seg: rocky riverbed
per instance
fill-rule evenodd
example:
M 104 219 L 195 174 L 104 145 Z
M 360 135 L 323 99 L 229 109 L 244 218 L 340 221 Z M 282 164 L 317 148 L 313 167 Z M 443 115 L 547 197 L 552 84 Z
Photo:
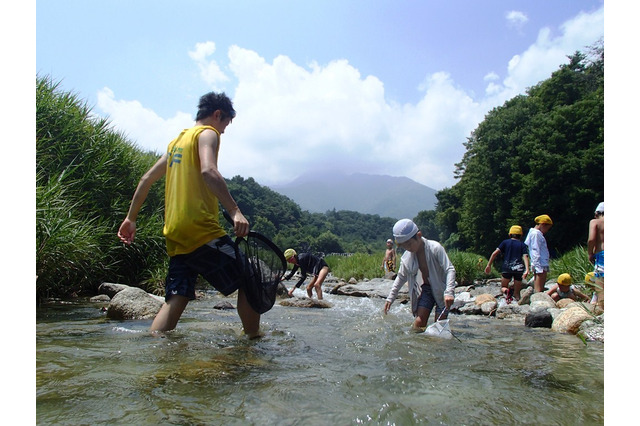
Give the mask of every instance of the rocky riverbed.
M 455 300 L 451 310 L 452 315 L 480 315 L 494 318 L 498 320 L 511 319 L 521 323 L 523 327 L 545 327 L 557 332 L 573 334 L 585 341 L 595 341 L 604 342 L 604 312 L 592 304 L 563 299 L 557 302 L 544 293 L 533 293 L 532 287 L 523 287 L 520 301 L 507 303 L 500 289 L 500 283 L 498 279 L 477 282 L 473 285 L 456 287 Z M 100 287 L 100 295 L 91 299 L 97 303 L 104 303 L 108 318 L 117 319 L 134 319 L 153 318 L 163 304 L 163 298 L 149 294 L 138 288 L 112 283 L 103 283 Z M 394 280 L 382 278 L 358 281 L 353 278 L 347 281 L 329 276 L 323 284 L 323 291 L 332 294 L 353 297 L 362 297 L 386 299 Z M 331 304 L 323 300 L 311 299 L 304 297 L 288 298 L 285 285 L 281 284 L 276 303 L 285 306 L 309 308 L 332 308 Z M 394 303 L 409 303 L 408 287 L 404 285 Z M 220 309 L 236 309 L 231 304 L 225 303 L 216 307 Z M 295 281 L 284 283 L 291 287 Z M 206 297 L 204 293 L 199 293 L 199 297 Z

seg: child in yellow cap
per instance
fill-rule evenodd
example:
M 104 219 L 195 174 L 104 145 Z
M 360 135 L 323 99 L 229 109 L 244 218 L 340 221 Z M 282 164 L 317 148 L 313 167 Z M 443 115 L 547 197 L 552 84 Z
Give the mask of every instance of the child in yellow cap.
M 522 284 L 522 280 L 526 278 L 529 273 L 529 258 L 527 246 L 520 240 L 523 234 L 522 227 L 515 225 L 509 229 L 509 238 L 502 241 L 492 254 L 485 269 L 485 273 L 489 275 L 493 263 L 498 255 L 503 254 L 503 259 L 501 271 L 501 289 L 504 294 L 507 304 L 511 302 L 512 297 L 520 301 L 520 292 Z M 509 284 L 513 278 L 514 283 L 513 290 L 509 289 Z
M 323 300 L 322 284 L 330 270 L 328 265 L 323 258 L 317 257 L 310 253 L 302 253 L 298 254 L 294 249 L 290 248 L 284 251 L 284 256 L 287 262 L 294 265 L 293 269 L 283 279 L 283 281 L 289 280 L 296 272 L 299 268 L 301 271 L 301 277 L 293 288 L 287 292 L 289 297 L 293 297 L 293 293 L 296 288 L 300 288 L 310 272 L 313 276 L 306 288 L 307 294 L 310 299 L 312 298 L 312 290 L 315 288 L 318 300 Z
M 554 301 L 559 301 L 560 299 L 569 298 L 575 301 L 578 298 L 584 301 L 590 301 L 589 297 L 584 294 L 577 289 L 572 285 L 572 278 L 569 273 L 564 273 L 558 276 L 556 284 L 551 287 L 547 292 L 548 295 L 551 296 Z
M 529 254 L 531 261 L 531 268 L 534 275 L 534 292 L 543 292 L 549 268 L 549 259 L 550 257 L 545 235 L 554 224 L 548 215 L 544 214 L 535 218 L 536 225 L 530 229 L 524 243 L 528 246 Z

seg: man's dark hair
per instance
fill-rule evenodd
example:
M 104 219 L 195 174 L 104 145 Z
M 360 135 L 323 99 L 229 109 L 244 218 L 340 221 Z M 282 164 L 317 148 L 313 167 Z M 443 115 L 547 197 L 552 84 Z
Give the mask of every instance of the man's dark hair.
M 223 118 L 229 117 L 234 118 L 236 114 L 231 100 L 224 92 L 220 93 L 210 92 L 200 97 L 198 105 L 198 111 L 196 117 L 196 121 L 199 121 L 212 115 L 217 110 L 221 110 L 225 115 Z

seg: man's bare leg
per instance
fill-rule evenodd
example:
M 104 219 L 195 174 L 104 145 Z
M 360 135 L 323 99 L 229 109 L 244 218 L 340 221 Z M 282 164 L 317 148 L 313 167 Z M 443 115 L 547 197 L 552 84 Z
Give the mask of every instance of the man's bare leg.
M 168 301 L 164 303 L 160 310 L 154 319 L 151 326 L 151 332 L 162 332 L 175 329 L 176 325 L 189 301 L 187 297 L 178 295 L 174 295 Z
M 251 339 L 263 336 L 260 330 L 260 316 L 250 305 L 243 290 L 239 288 L 238 292 L 237 303 L 237 310 L 243 325 L 244 333 Z

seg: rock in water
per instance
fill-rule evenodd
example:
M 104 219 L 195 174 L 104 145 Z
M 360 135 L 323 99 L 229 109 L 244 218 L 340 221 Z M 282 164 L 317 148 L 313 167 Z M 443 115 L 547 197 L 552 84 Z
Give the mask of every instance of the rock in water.
M 112 299 L 107 310 L 107 317 L 111 319 L 145 319 L 154 318 L 164 303 L 150 295 L 142 289 L 134 287 L 130 287 L 118 292 Z
M 551 313 L 545 310 L 539 310 L 535 311 L 531 311 L 526 315 L 525 320 L 525 326 L 534 328 L 537 327 L 550 328 L 552 327 L 553 319 Z

